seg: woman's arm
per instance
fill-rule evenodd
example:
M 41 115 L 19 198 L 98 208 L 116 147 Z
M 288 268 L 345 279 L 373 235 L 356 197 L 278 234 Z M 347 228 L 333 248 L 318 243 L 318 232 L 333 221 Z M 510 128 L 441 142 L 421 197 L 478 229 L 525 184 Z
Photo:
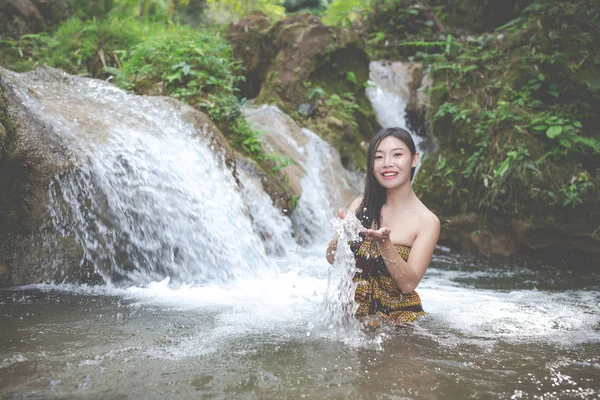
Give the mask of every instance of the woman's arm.
M 390 235 L 391 231 L 385 227 L 378 230 L 366 230 L 367 235 L 373 237 L 378 245 L 381 254 L 386 266 L 392 277 L 400 289 L 402 293 L 409 293 L 415 290 L 422 278 L 428 266 L 439 237 L 440 229 L 440 223 L 438 218 L 434 214 L 429 214 L 421 223 L 421 228 L 411 248 L 410 255 L 408 261 L 404 261 L 390 240 Z
M 326 254 L 326 258 L 330 265 L 334 263 L 335 257 L 337 249 L 337 242 L 340 236 L 336 233 L 329 243 L 327 249 Z M 361 197 L 354 200 L 350 205 L 348 209 L 348 213 L 354 213 L 359 206 L 362 201 Z M 340 209 L 338 212 L 340 218 L 344 220 L 345 216 L 344 211 Z

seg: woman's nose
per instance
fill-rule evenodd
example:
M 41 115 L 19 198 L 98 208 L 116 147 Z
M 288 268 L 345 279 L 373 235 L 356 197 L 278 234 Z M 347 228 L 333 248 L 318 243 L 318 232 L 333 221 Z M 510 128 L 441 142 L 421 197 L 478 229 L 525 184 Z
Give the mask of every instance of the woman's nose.
M 384 158 L 384 166 L 391 166 L 392 164 L 392 159 L 391 155 L 385 155 Z

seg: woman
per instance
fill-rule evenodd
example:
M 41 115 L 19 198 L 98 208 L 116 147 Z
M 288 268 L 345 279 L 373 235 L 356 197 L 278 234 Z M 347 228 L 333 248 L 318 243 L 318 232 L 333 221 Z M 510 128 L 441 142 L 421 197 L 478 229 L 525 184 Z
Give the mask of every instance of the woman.
M 357 284 L 355 299 L 359 306 L 355 315 L 368 318 L 368 325 L 379 325 L 382 321 L 397 325 L 413 321 L 424 314 L 419 296 L 415 291 L 428 266 L 439 237 L 440 227 L 439 219 L 421 202 L 412 190 L 411 183 L 415 169 L 420 159 L 411 136 L 406 130 L 399 128 L 386 128 L 377 133 L 371 141 L 368 152 L 366 183 L 364 197 L 355 199 L 347 211 L 355 214 L 365 228 L 361 232 L 362 242 L 351 243 L 351 248 L 354 254 L 358 271 L 354 279 Z M 338 238 L 337 234 L 328 244 L 327 259 L 330 264 L 334 261 Z M 340 209 L 339 218 L 346 218 Z

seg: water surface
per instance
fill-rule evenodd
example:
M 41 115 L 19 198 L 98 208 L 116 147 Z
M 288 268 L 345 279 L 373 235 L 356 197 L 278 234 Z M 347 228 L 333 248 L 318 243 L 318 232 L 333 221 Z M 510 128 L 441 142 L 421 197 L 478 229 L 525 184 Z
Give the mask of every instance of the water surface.
M 600 274 L 588 265 L 555 265 L 523 259 L 510 261 L 480 260 L 438 251 L 419 289 L 428 316 L 414 324 L 398 329 L 336 333 L 314 328 L 327 286 L 327 265 L 315 250 L 301 250 L 276 260 L 281 270 L 279 276 L 242 281 L 224 286 L 171 286 L 166 280 L 141 287 L 122 288 L 57 285 L 31 286 L 0 291 L 0 396 L 6 398 L 279 398 L 440 399 L 490 398 L 525 399 L 568 399 L 597 398 L 600 391 Z

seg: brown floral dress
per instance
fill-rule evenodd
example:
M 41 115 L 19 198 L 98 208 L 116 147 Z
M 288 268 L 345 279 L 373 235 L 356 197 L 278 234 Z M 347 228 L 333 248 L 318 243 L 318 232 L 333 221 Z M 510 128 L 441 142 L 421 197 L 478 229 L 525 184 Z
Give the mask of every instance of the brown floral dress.
M 365 237 L 362 242 L 355 242 L 350 245 L 354 254 L 358 271 L 353 279 L 357 284 L 355 299 L 359 306 L 356 312 L 357 317 L 366 320 L 368 326 L 377 326 L 383 323 L 387 323 L 397 326 L 411 322 L 426 314 L 423 310 L 419 295 L 415 292 L 403 294 L 391 276 L 382 258 L 377 244 L 370 237 Z M 395 247 L 402 258 L 407 262 L 410 252 L 410 247 L 395 244 Z

